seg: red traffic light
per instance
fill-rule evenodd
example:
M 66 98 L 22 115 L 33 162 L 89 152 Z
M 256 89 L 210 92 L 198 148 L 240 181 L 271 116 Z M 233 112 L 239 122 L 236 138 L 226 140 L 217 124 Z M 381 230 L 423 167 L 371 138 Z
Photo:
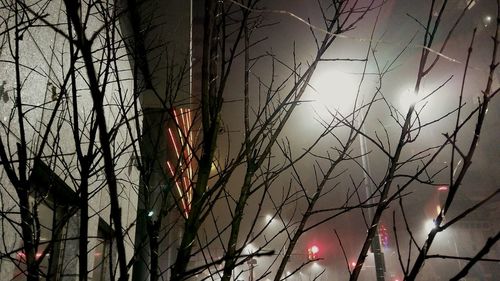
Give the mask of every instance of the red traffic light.
M 314 245 L 308 248 L 308 259 L 310 260 L 314 260 L 318 259 L 318 254 L 320 250 L 318 246 Z
M 315 245 L 313 245 L 310 249 L 311 253 L 315 254 L 319 253 L 319 247 Z

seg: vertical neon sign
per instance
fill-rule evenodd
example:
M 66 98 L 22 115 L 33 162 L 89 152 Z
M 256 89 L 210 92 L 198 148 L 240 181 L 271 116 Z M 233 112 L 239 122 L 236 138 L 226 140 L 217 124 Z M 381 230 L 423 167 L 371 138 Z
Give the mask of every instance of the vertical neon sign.
M 193 152 L 192 147 L 193 143 L 192 120 L 191 110 L 179 108 L 181 109 L 173 109 L 172 113 L 174 117 L 175 124 L 175 128 L 167 127 L 167 138 L 170 144 L 174 149 L 177 163 L 173 163 L 169 160 L 167 160 L 166 165 L 168 169 L 168 172 L 174 181 L 176 191 L 180 199 L 180 205 L 183 211 L 183 215 L 187 218 L 190 212 L 193 192 L 192 188 L 193 170 Z

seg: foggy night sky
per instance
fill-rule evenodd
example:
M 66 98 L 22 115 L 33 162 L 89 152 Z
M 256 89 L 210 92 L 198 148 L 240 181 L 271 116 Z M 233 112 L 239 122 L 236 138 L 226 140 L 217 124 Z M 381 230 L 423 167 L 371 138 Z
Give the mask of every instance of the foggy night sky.
M 422 121 L 429 121 L 455 108 L 458 103 L 459 88 L 464 67 L 464 63 L 473 28 L 478 27 L 476 41 L 467 79 L 465 95 L 466 110 L 476 105 L 476 99 L 484 88 L 491 47 L 491 35 L 494 29 L 494 22 L 486 19 L 496 10 L 494 1 L 478 1 L 459 25 L 443 54 L 455 60 L 442 59 L 430 77 L 425 83 L 421 94 L 425 95 L 452 76 L 451 81 L 428 100 L 421 114 Z M 387 2 L 379 18 L 373 41 L 377 46 L 374 52 L 379 65 L 387 65 L 408 44 L 407 49 L 384 78 L 381 91 L 392 105 L 401 109 L 406 98 L 401 96 L 411 91 L 415 83 L 423 35 L 422 29 L 412 17 L 422 20 L 428 15 L 428 1 L 392 0 Z M 299 153 L 321 133 L 320 119 L 329 120 L 327 107 L 336 107 L 341 111 L 349 109 L 363 70 L 363 62 L 336 62 L 320 64 L 304 97 L 304 101 L 293 115 L 282 137 L 289 140 L 295 153 Z M 457 207 L 463 208 L 467 204 L 484 197 L 500 186 L 500 150 L 498 145 L 500 122 L 499 103 L 497 98 L 491 103 L 479 146 L 474 157 L 473 164 L 456 199 Z M 269 21 L 279 23 L 258 32 L 253 39 L 268 37 L 267 41 L 256 46 L 252 51 L 254 57 L 269 51 L 281 60 L 291 64 L 294 42 L 298 61 L 304 64 L 311 61 L 315 46 L 308 26 L 290 16 L 265 11 L 265 16 Z M 322 241 L 325 262 L 336 267 L 342 266 L 342 254 L 332 233 L 335 228 L 347 240 L 342 243 L 354 257 L 364 236 L 362 219 L 359 214 L 335 219 L 305 236 L 297 250 L 305 249 L 307 241 Z M 242 135 L 242 102 L 242 76 L 238 74 L 231 78 L 229 86 L 233 101 L 224 107 L 224 121 L 232 145 L 228 148 L 226 136 L 221 137 L 221 150 L 238 149 Z M 349 38 L 340 38 L 327 57 L 336 58 L 361 58 L 365 56 L 376 13 L 372 13 L 355 30 L 345 33 Z M 434 203 L 443 199 L 434 190 L 416 185 L 410 190 L 416 194 L 409 196 L 407 202 L 408 210 L 416 221 L 434 214 Z M 310 18 L 313 25 L 323 26 L 316 1 L 296 0 L 282 1 L 263 1 L 266 10 L 286 10 L 304 19 Z M 453 129 L 456 118 L 452 117 L 427 128 L 421 134 L 417 142 L 411 146 L 413 153 L 424 147 L 440 144 L 444 138 L 442 134 Z M 383 133 L 382 123 L 387 128 L 393 140 L 398 136 L 399 131 L 389 116 L 385 106 L 381 105 L 374 108 L 366 124 L 366 132 L 371 135 Z M 365 79 L 361 91 L 366 99 L 373 94 L 377 85 L 376 66 L 373 56 L 370 56 Z M 369 144 L 371 167 L 376 179 L 381 181 L 388 161 Z M 442 28 L 446 31 L 464 6 L 464 1 L 450 1 Z M 264 61 L 251 69 L 255 75 L 251 89 L 257 92 L 256 76 L 266 82 L 270 82 L 269 63 Z M 300 164 L 303 180 L 314 185 L 313 161 L 305 161 Z M 328 207 L 346 195 L 341 191 L 328 194 L 320 204 L 321 207 Z M 447 153 L 438 159 L 433 167 L 436 171 L 448 165 Z M 290 74 L 285 68 L 277 66 L 276 80 L 283 79 Z M 321 154 L 333 145 L 326 139 L 314 151 Z M 282 188 L 290 179 L 289 175 L 276 184 L 275 192 L 278 197 Z M 449 175 L 449 167 L 436 178 L 445 181 Z M 444 34 L 438 33 L 435 48 L 440 47 Z M 473 126 L 469 126 L 463 133 L 472 135 Z M 389 269 L 397 268 L 393 260 L 387 263 Z M 338 180 L 341 185 L 346 185 L 347 176 Z M 382 220 L 391 228 L 390 216 Z M 461 138 L 461 145 L 468 145 L 468 138 Z M 359 178 L 362 173 L 358 170 L 350 174 Z M 491 223 L 498 228 L 497 218 Z M 498 206 L 498 199 L 489 208 Z M 317 31 L 318 38 L 323 35 Z

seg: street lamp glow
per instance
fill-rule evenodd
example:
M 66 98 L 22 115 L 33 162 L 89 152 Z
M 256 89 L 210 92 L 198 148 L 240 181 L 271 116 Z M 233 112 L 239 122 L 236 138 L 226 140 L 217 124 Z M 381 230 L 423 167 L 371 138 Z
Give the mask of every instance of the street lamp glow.
M 399 106 L 398 110 L 403 113 L 406 113 L 411 106 L 415 106 L 418 100 L 417 94 L 412 90 L 408 90 L 404 92 L 399 96 Z
M 320 270 L 322 269 L 322 266 L 316 261 L 312 262 L 312 264 L 311 269 L 313 270 L 317 270 L 315 271 Z
M 317 254 L 319 251 L 319 247 L 315 245 L 314 244 L 311 248 L 311 252 L 314 254 Z
M 321 117 L 325 117 L 329 115 L 331 111 L 333 114 L 336 110 L 345 112 L 352 109 L 358 84 L 355 78 L 355 75 L 335 70 L 331 69 L 325 69 L 319 70 L 315 76 L 312 79 L 310 84 L 313 90 L 311 96 L 314 101 L 314 108 Z
M 244 247 L 243 252 L 244 254 L 251 255 L 255 253 L 256 251 L 256 247 L 252 244 L 250 243 L 248 244 Z
M 318 259 L 318 254 L 320 250 L 318 246 L 314 245 L 307 249 L 308 259 L 311 261 Z
M 269 214 L 265 216 L 266 223 L 272 223 L 273 219 L 273 216 Z
M 491 23 L 492 21 L 492 17 L 489 15 L 488 15 L 484 17 L 483 20 L 484 27 L 488 27 Z
M 430 219 L 425 222 L 425 228 L 426 232 L 429 232 L 436 228 L 437 226 L 434 220 L 432 219 Z
M 440 191 L 448 191 L 449 187 L 448 189 L 448 185 L 442 185 L 438 186 L 437 190 Z

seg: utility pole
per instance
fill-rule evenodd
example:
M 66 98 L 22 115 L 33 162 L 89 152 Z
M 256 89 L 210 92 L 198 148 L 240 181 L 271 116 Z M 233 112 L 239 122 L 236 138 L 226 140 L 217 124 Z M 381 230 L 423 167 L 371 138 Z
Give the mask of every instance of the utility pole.
M 247 261 L 248 266 L 249 264 L 250 270 L 250 276 L 249 281 L 254 281 L 254 269 L 257 263 L 257 260 L 254 258 L 253 258 Z
M 380 241 L 378 226 L 371 244 L 371 249 L 374 255 L 375 268 L 376 272 L 376 281 L 385 281 L 385 264 L 384 255 L 381 248 Z M 367 198 L 370 196 L 373 190 L 372 184 L 368 177 L 371 172 L 370 167 L 369 159 L 367 153 L 367 149 L 366 140 L 364 136 L 364 124 L 362 124 L 360 129 L 363 134 L 359 134 L 360 149 L 361 153 L 364 180 L 365 186 L 365 190 Z M 371 219 L 373 215 L 372 209 L 368 208 L 369 219 Z M 373 203 L 371 198 L 368 203 Z

